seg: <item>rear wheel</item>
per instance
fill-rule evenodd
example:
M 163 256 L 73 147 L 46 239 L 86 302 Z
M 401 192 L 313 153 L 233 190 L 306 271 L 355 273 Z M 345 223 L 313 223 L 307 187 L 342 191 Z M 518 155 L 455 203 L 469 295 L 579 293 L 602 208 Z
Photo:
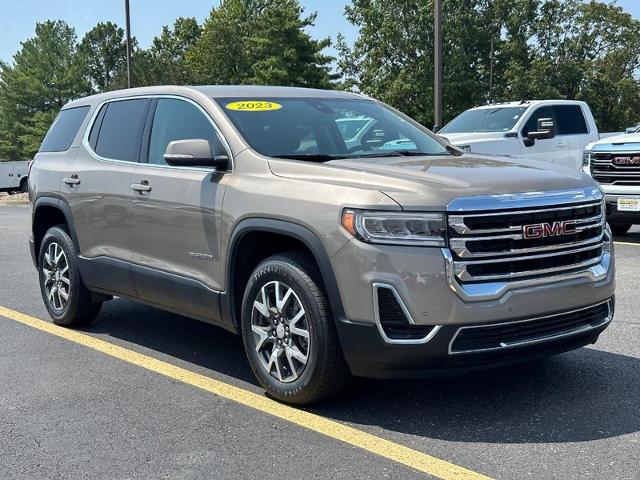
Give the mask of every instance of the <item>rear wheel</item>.
M 610 224 L 610 227 L 614 235 L 625 235 L 630 229 L 632 225 L 630 224 Z
M 26 177 L 22 179 L 20 183 L 20 192 L 25 193 L 29 192 L 28 191 L 28 180 Z
M 92 301 L 91 295 L 82 281 L 77 264 L 75 247 L 67 232 L 60 226 L 49 228 L 42 241 L 38 259 L 41 294 L 46 307 L 55 324 L 63 326 L 75 326 L 88 324 L 96 317 L 100 310 L 102 302 L 96 303 Z
M 254 373 L 263 387 L 276 399 L 297 405 L 306 405 L 318 402 L 336 395 L 345 387 L 349 374 L 338 340 L 335 326 L 318 273 L 311 262 L 304 255 L 293 253 L 272 256 L 259 264 L 251 276 L 245 291 L 242 312 L 242 332 L 247 356 Z

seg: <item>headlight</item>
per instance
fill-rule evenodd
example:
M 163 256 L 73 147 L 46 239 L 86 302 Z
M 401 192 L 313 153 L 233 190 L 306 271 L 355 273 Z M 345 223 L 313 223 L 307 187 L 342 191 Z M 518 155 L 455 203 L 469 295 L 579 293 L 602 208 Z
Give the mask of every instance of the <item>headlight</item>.
M 363 241 L 370 243 L 441 247 L 445 245 L 445 223 L 444 214 L 438 213 L 383 212 L 347 209 L 342 213 L 342 226 L 353 235 Z
M 591 152 L 589 151 L 585 151 L 583 154 L 583 167 L 588 167 L 590 164 L 591 156 Z

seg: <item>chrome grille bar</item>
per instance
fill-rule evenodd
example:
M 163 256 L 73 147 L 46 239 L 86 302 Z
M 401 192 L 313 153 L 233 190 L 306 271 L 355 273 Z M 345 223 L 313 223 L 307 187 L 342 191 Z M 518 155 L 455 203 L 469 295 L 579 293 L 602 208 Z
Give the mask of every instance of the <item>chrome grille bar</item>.
M 528 277 L 538 277 L 552 276 L 568 271 L 577 271 L 589 268 L 601 261 L 609 241 L 605 233 L 606 222 L 604 215 L 605 208 L 600 196 L 589 201 L 551 206 L 541 202 L 541 207 L 533 205 L 527 208 L 461 212 L 458 208 L 448 216 L 449 248 L 452 253 L 452 275 L 462 284 L 478 282 L 511 281 Z M 540 226 L 548 229 L 546 234 L 533 238 L 525 236 L 525 227 Z M 559 226 L 568 229 L 559 231 L 553 230 Z

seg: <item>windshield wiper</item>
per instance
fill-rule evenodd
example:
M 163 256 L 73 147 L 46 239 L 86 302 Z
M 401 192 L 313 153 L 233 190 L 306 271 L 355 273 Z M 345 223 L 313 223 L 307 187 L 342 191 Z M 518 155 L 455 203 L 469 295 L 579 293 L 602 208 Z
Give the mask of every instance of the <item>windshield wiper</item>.
M 281 155 L 272 155 L 272 157 L 277 158 L 299 160 L 311 161 L 316 162 L 322 162 L 340 159 L 350 158 L 347 156 L 341 155 L 319 154 L 283 154 Z
M 357 155 L 357 156 L 351 158 L 372 158 L 381 157 L 414 156 L 430 156 L 439 155 L 441 154 L 423 152 L 411 150 L 391 150 L 384 152 L 379 152 L 368 154 Z

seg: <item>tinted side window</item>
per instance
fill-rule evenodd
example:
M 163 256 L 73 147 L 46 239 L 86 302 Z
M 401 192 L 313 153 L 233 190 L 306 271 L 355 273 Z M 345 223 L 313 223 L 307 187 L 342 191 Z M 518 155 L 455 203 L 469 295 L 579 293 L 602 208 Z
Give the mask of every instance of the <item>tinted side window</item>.
M 136 162 L 138 158 L 141 135 L 149 101 L 145 99 L 115 101 L 108 103 L 106 109 L 97 138 L 95 150 L 98 155 L 106 158 L 118 160 Z
M 188 102 L 176 99 L 159 99 L 154 115 L 153 124 L 149 145 L 148 162 L 152 164 L 165 165 L 164 155 L 167 145 L 173 140 L 198 139 L 204 139 L 209 141 L 212 153 L 224 152 L 224 148 L 214 128 L 208 118 L 195 106 Z
M 544 118 L 551 118 L 555 119 L 557 124 L 556 114 L 555 116 L 554 108 L 549 106 L 539 108 L 534 111 L 529 119 L 526 123 L 523 129 L 522 134 L 525 138 L 529 132 L 537 130 L 537 123 L 539 119 Z
M 554 107 L 558 125 L 558 134 L 561 135 L 588 134 L 588 128 L 581 108 L 577 105 L 563 105 Z
M 39 150 L 41 152 L 58 152 L 65 151 L 69 149 L 90 107 L 88 106 L 82 106 L 63 110 L 59 113 L 46 135 Z

